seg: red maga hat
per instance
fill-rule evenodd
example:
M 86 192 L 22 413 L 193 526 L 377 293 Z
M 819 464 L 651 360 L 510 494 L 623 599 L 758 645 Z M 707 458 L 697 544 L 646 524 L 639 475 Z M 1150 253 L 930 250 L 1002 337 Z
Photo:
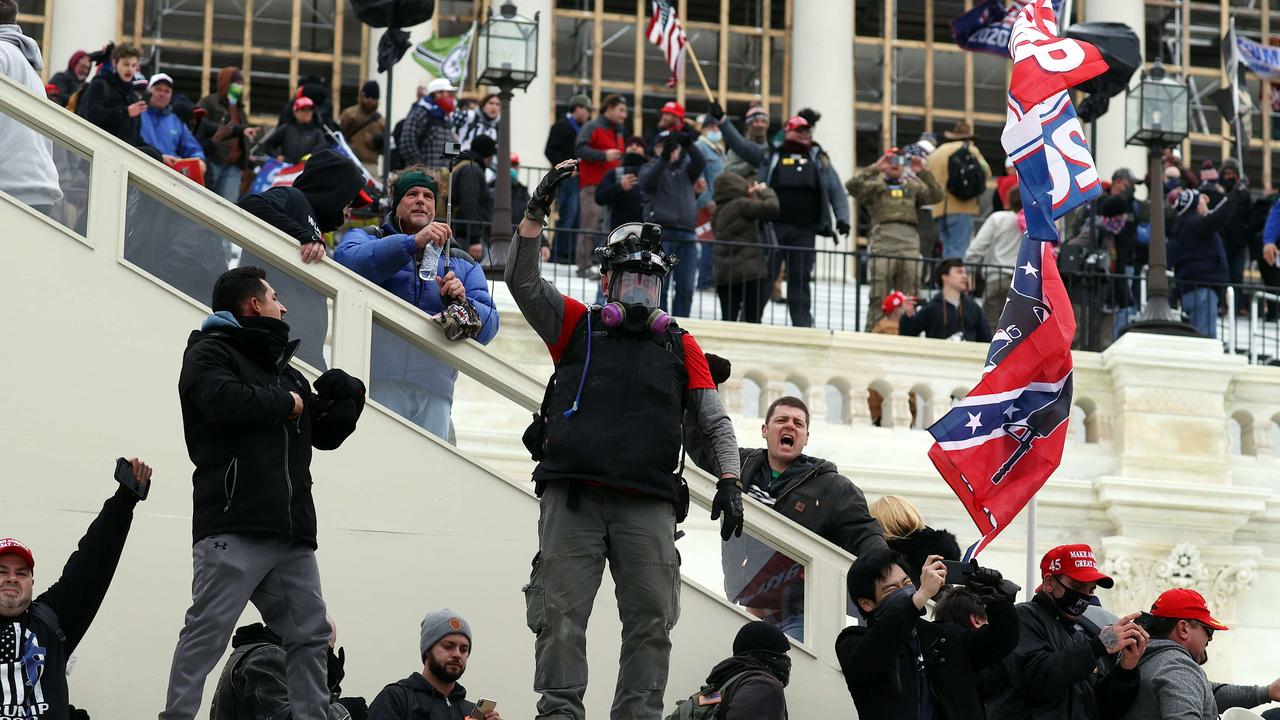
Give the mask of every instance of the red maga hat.
M 1094 553 L 1089 545 L 1085 544 L 1061 545 L 1048 551 L 1041 560 L 1040 567 L 1042 575 L 1065 575 L 1080 582 L 1095 583 L 1104 588 L 1109 589 L 1115 585 L 1113 579 L 1099 571 Z
M 809 121 L 800 116 L 795 116 L 789 119 L 788 119 L 785 125 L 785 131 L 790 132 L 802 128 L 807 128 L 811 127 Z
M 1212 617 L 1203 596 L 1195 590 L 1183 588 L 1174 588 L 1166 591 L 1159 596 L 1153 605 L 1150 614 L 1157 617 L 1173 619 L 1194 620 L 1216 630 L 1229 630 L 1227 626 Z
M 669 101 L 663 105 L 660 111 L 660 114 L 665 113 L 673 114 L 683 120 L 686 115 L 684 107 L 680 103 L 673 101 Z
M 26 562 L 30 570 L 34 571 L 34 559 L 30 548 L 23 543 L 13 538 L 0 538 L 0 555 L 13 554 L 18 556 Z

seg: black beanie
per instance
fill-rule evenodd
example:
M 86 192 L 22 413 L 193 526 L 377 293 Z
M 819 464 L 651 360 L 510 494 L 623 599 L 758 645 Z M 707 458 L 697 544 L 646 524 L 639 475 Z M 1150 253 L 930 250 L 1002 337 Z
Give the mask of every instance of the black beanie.
M 754 621 L 746 624 L 739 630 L 733 643 L 733 655 L 741 655 L 754 651 L 767 651 L 781 653 L 787 653 L 790 649 L 790 643 L 786 635 L 775 626 L 765 621 Z
M 481 134 L 474 137 L 470 146 L 470 150 L 473 155 L 478 158 L 487 158 L 495 156 L 497 153 L 496 143 L 491 136 Z

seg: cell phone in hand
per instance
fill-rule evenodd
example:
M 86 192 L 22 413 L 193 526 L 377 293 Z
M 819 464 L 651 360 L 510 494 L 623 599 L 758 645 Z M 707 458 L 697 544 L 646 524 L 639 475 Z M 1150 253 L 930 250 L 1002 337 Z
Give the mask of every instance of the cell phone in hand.
M 976 561 L 955 561 L 943 559 L 943 563 L 946 569 L 946 583 L 950 585 L 964 585 L 968 583 L 977 567 Z
M 473 720 L 484 720 L 485 717 L 496 708 L 496 702 L 482 697 L 476 704 L 470 716 Z
M 149 491 L 149 483 L 143 484 L 138 480 L 133 471 L 131 463 L 125 458 L 121 457 L 117 459 L 115 473 L 115 480 L 128 489 L 141 501 L 146 499 Z

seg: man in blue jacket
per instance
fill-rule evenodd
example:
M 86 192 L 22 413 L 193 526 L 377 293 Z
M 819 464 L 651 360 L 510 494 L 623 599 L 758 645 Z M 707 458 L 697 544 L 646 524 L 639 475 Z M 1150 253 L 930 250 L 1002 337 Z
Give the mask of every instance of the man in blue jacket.
M 498 315 L 481 267 L 463 250 L 451 247 L 451 227 L 436 220 L 437 184 L 427 167 L 415 164 L 391 179 L 393 207 L 381 227 L 354 228 L 344 234 L 334 256 L 339 263 L 431 315 L 440 314 L 446 305 L 457 300 L 469 304 L 479 318 L 479 327 L 472 337 L 485 345 L 498 333 Z M 372 342 L 371 397 L 434 435 L 449 441 L 451 407 L 457 370 L 416 348 L 393 333 L 375 324 Z M 434 280 L 421 280 L 418 268 L 428 243 L 440 251 L 448 246 L 448 271 L 442 257 Z
M 202 173 L 205 169 L 203 148 L 188 128 L 186 123 L 173 112 L 170 106 L 174 89 L 172 77 L 165 73 L 157 73 L 150 78 L 148 86 L 148 106 L 141 116 L 141 136 L 144 142 L 161 153 L 166 164 L 171 165 L 181 159 L 199 159 Z

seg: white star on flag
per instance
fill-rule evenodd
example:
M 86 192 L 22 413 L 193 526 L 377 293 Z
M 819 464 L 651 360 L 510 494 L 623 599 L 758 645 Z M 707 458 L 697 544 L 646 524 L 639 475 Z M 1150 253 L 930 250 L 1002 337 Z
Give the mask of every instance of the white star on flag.
M 1022 270 L 1027 274 L 1033 276 L 1038 276 L 1038 269 L 1028 261 L 1025 265 L 1018 268 Z
M 1002 414 L 1009 418 L 1009 419 L 1013 419 L 1013 416 L 1016 414 L 1017 410 L 1016 406 L 1014 404 L 1010 404 Z
M 976 434 L 976 431 L 982 427 L 981 417 L 980 413 L 965 413 L 969 416 L 969 421 L 964 427 L 971 429 L 971 433 Z

